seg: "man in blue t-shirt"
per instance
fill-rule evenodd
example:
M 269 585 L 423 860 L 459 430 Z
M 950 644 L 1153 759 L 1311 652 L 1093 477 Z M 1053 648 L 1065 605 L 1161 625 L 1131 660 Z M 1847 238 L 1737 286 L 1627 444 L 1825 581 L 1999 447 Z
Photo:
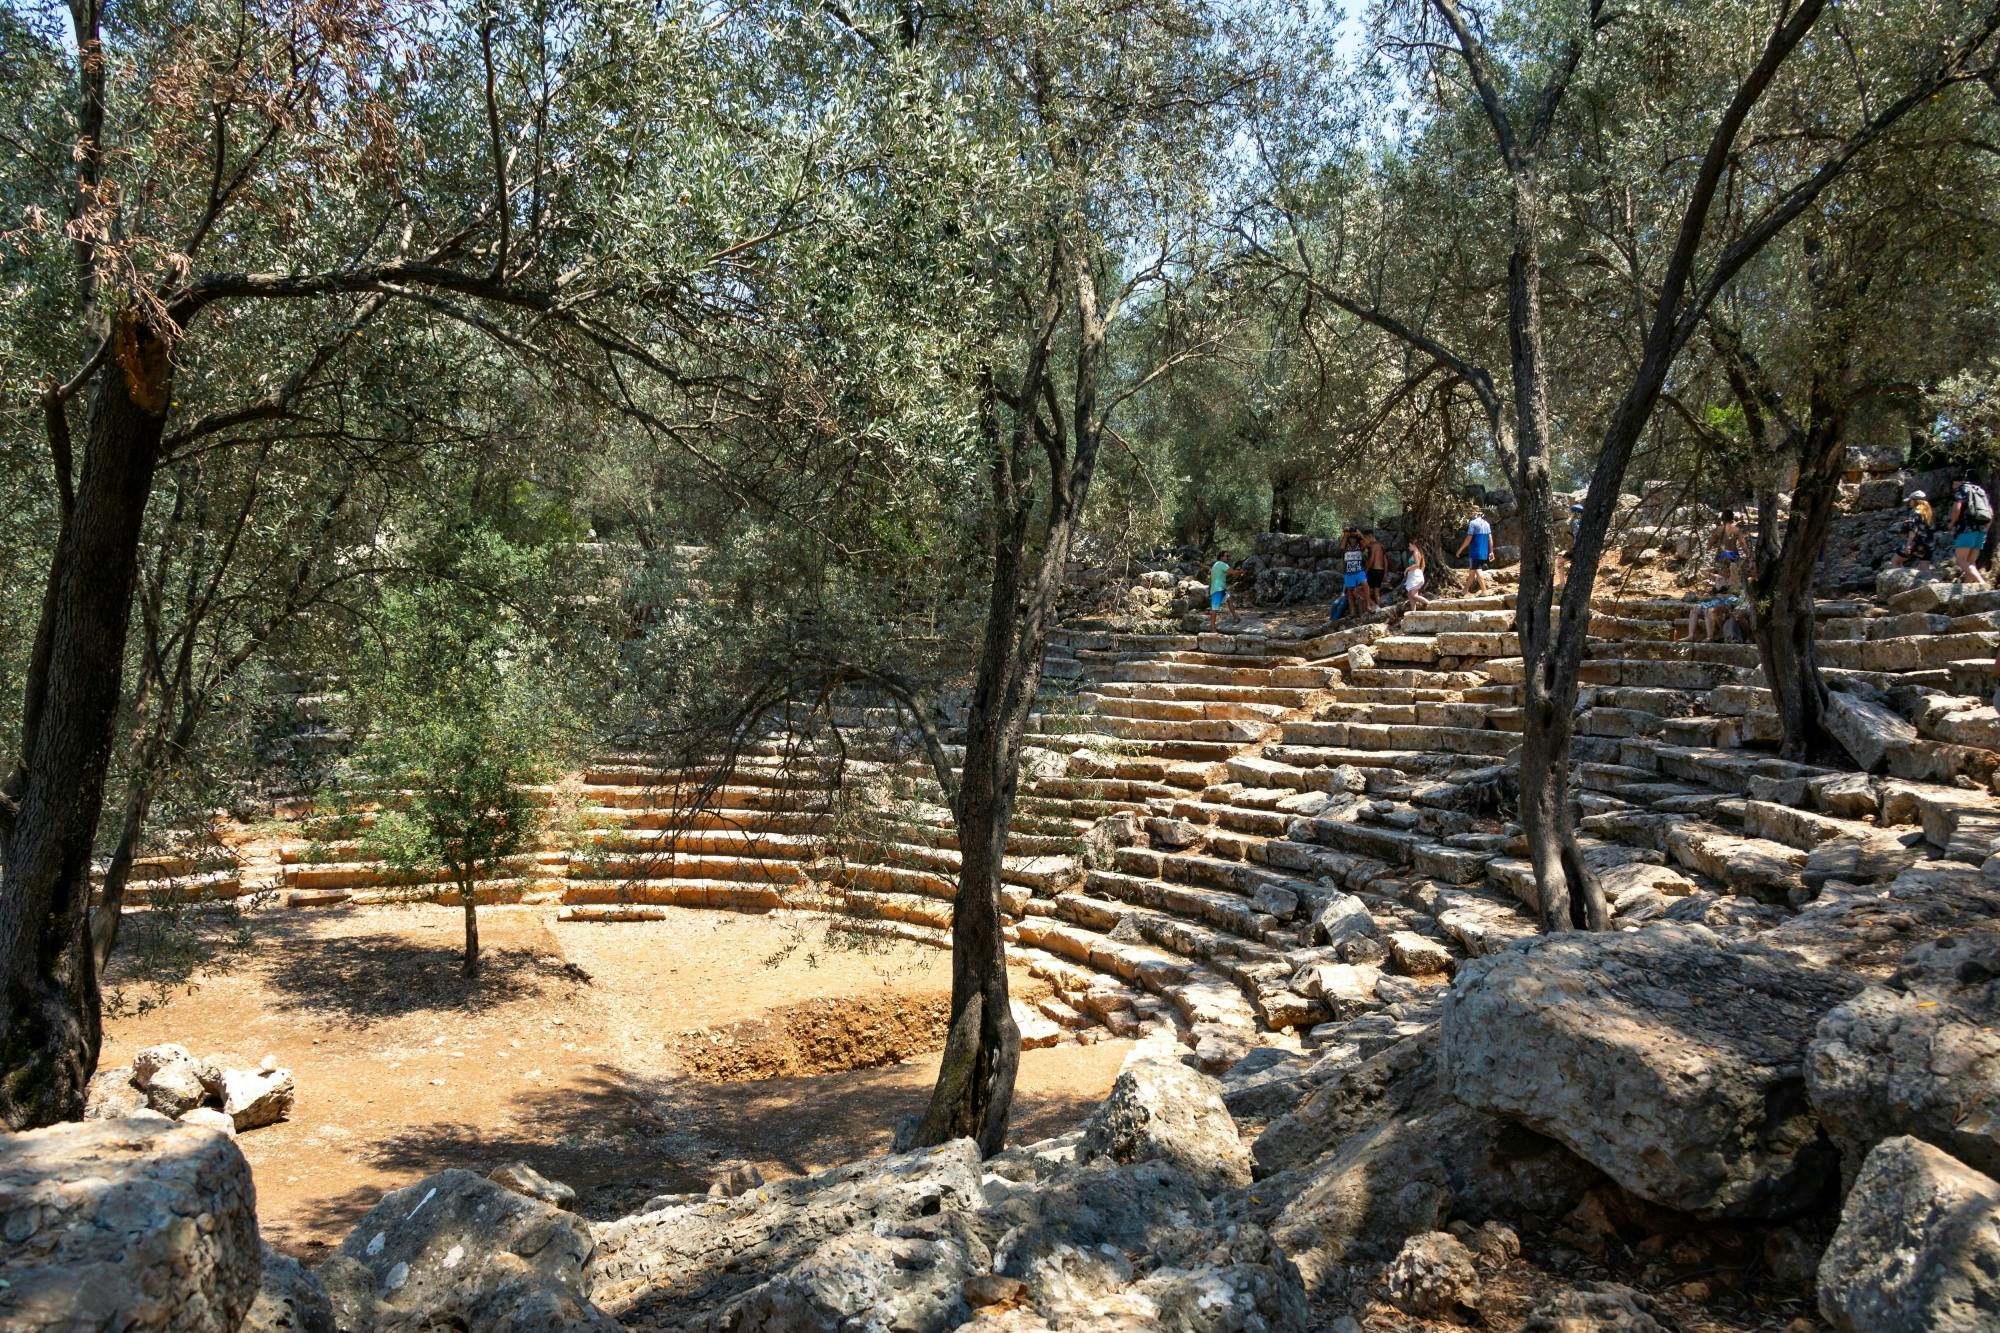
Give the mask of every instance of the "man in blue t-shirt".
M 1474 595 L 1483 595 L 1485 588 L 1483 570 L 1491 559 L 1491 528 L 1482 511 L 1475 509 L 1468 523 L 1466 534 L 1457 552 L 1458 556 L 1465 557 L 1471 577 L 1471 587 Z

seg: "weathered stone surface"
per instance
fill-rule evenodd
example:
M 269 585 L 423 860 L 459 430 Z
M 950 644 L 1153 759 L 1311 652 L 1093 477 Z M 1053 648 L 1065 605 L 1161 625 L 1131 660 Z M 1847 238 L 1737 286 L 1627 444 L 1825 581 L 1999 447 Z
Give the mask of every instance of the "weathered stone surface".
M 1674 1208 L 1706 1215 L 1772 1216 L 1804 1206 L 1828 1179 L 1835 1161 L 1806 1102 L 1803 1069 L 1806 1042 L 1817 1019 L 1858 988 L 1858 983 L 1751 944 L 1727 945 L 1709 930 L 1674 923 L 1659 923 L 1623 936 L 1556 936 L 1466 964 L 1441 1009 L 1441 1060 L 1456 1095 L 1470 1106 L 1518 1120 L 1563 1143 L 1636 1194 Z
M 299 1262 L 266 1246 L 262 1247 L 261 1281 L 253 1302 L 237 1333 L 333 1333 L 336 1327 L 330 1300 L 317 1278 Z
M 1247 1184 L 1250 1178 L 1249 1152 L 1239 1137 L 1217 1081 L 1172 1060 L 1145 1055 L 1127 1061 L 1105 1101 L 1086 1124 L 1080 1153 L 1085 1159 L 1104 1158 L 1126 1164 L 1157 1159 L 1174 1163 L 1210 1190 Z
M 524 1274 L 483 1285 L 465 1307 L 465 1326 L 481 1333 L 620 1333 L 621 1326 L 567 1286 L 545 1278 Z
M 230 1116 L 239 1132 L 272 1124 L 288 1116 L 296 1098 L 294 1080 L 289 1071 L 281 1069 L 246 1070 L 230 1068 L 223 1071 L 221 1081 L 222 1112 Z
M 1811 851 L 1802 870 L 1802 879 L 1807 889 L 1816 894 L 1832 879 L 1859 885 L 1892 878 L 1920 863 L 1924 857 L 1923 849 L 1907 845 L 1905 836 L 1888 830 L 1869 830 L 1835 838 L 1820 844 Z
M 982 1203 L 977 1145 L 961 1139 L 943 1146 L 847 1164 L 813 1176 L 778 1182 L 730 1199 L 699 1197 L 598 1226 L 592 1296 L 598 1307 L 624 1320 L 670 1327 L 730 1327 L 736 1311 L 842 1298 L 837 1274 L 810 1265 L 834 1239 L 857 1231 L 881 1241 L 906 1267 L 890 1272 L 871 1266 L 869 1271 L 895 1279 L 894 1290 L 877 1293 L 909 1310 L 908 1328 L 938 1328 L 965 1314 L 958 1289 L 963 1279 L 986 1266 L 961 1233 L 944 1226 L 941 1219 L 970 1213 Z M 756 1263 L 732 1261 L 754 1253 Z M 783 1281 L 796 1268 L 799 1280 Z M 760 1295 L 771 1282 L 782 1286 Z
M 1390 935 L 1390 956 L 1396 971 L 1408 976 L 1430 976 L 1443 974 L 1451 970 L 1454 962 L 1451 953 L 1442 943 L 1411 931 L 1396 931 Z
M 524 1277 L 550 1282 L 584 1298 L 591 1290 L 593 1242 L 586 1225 L 575 1217 L 465 1170 L 447 1170 L 385 1195 L 318 1271 L 342 1327 L 415 1328 L 460 1316 L 502 1282 Z
M 128 1115 L 146 1105 L 145 1095 L 134 1083 L 134 1071 L 131 1066 L 99 1069 L 87 1087 L 84 1119 L 117 1119 Z
M 1871 1152 L 1844 1206 L 1841 1222 L 1821 1262 L 1818 1285 L 1820 1309 L 1826 1319 L 1844 1333 L 1880 1333 L 1884 1330 L 1923 1330 L 1927 1333 L 1990 1333 L 2000 1322 L 2000 1184 L 1914 1137 L 1889 1138 Z
M 1543 1299 L 1529 1313 L 1521 1327 L 1523 1333 L 1671 1333 L 1675 1327 L 1660 1306 L 1648 1296 L 1616 1283 L 1594 1282 L 1556 1292 Z
M 564 1210 L 574 1211 L 577 1200 L 576 1191 L 566 1184 L 549 1179 L 524 1162 L 515 1162 L 500 1166 L 489 1173 L 488 1179 L 514 1192 Z
M 1420 1318 L 1448 1318 L 1463 1308 L 1476 1309 L 1481 1303 L 1481 1285 L 1469 1251 L 1453 1234 L 1435 1230 L 1410 1237 L 1384 1275 L 1387 1299 L 1396 1308 Z
M 233 1120 L 221 1111 L 210 1106 L 198 1106 L 182 1113 L 179 1119 L 184 1123 L 221 1132 L 231 1138 L 235 1137 L 237 1128 Z
M 148 1087 L 155 1072 L 166 1065 L 180 1061 L 195 1063 L 194 1058 L 187 1048 L 177 1043 L 162 1043 L 139 1050 L 133 1057 L 132 1072 L 135 1085 L 143 1089 Z
M 1850 694 L 1831 692 L 1824 715 L 1827 729 L 1864 771 L 1873 772 L 1885 768 L 1892 754 L 1906 750 L 1919 739 L 1916 729 L 1907 721 L 1883 706 Z
M 233 1333 L 251 1306 L 260 1284 L 261 1252 L 255 1224 L 255 1194 L 248 1166 L 231 1140 L 212 1131 L 156 1119 L 90 1120 L 0 1136 L 0 1209 L 6 1243 L 0 1246 L 0 1326 L 12 1330 L 148 1329 L 180 1333 Z
M 1874 782 L 1863 773 L 1840 773 L 1812 779 L 1809 783 L 1812 799 L 1826 813 L 1843 818 L 1858 819 L 1878 813 L 1880 799 Z
M 1911 951 L 1887 983 L 1869 987 L 1829 1012 L 1820 1022 L 1807 1055 L 1806 1078 L 1813 1106 L 1842 1152 L 1845 1172 L 1850 1182 L 1869 1152 L 1884 1139 L 1907 1134 L 1923 1139 L 1987 1175 L 2000 1175 L 2000 933 L 1974 931 L 1933 941 Z
M 1333 896 L 1313 919 L 1311 937 L 1314 942 L 1335 945 L 1354 938 L 1376 938 L 1380 933 L 1365 904 L 1358 898 L 1350 894 L 1341 893 Z
M 178 1117 L 202 1103 L 208 1094 L 199 1077 L 197 1066 L 190 1058 L 166 1062 L 151 1070 L 143 1079 L 147 1106 L 171 1117 Z

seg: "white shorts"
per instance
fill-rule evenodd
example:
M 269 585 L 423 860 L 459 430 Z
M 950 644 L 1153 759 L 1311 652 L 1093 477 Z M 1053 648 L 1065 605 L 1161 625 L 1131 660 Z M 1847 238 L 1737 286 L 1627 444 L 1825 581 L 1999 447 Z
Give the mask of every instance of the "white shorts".
M 1405 590 L 1412 593 L 1420 591 L 1425 586 L 1425 577 L 1422 569 L 1412 568 L 1406 572 L 1404 584 Z

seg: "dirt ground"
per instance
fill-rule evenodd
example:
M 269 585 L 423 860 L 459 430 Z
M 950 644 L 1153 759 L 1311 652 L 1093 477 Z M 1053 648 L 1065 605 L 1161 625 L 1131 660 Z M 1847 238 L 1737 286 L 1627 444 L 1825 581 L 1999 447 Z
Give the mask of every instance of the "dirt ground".
M 810 919 L 677 910 L 661 922 L 559 923 L 550 908 L 482 908 L 483 977 L 471 984 L 459 976 L 462 921 L 455 908 L 415 906 L 267 912 L 254 921 L 256 946 L 227 969 L 143 1014 L 108 1020 L 101 1067 L 124 1064 L 144 1045 L 176 1040 L 200 1055 L 227 1052 L 254 1062 L 269 1054 L 295 1074 L 299 1097 L 290 1120 L 238 1139 L 255 1173 L 263 1234 L 275 1247 L 316 1263 L 386 1191 L 448 1166 L 482 1171 L 518 1159 L 579 1190 L 581 1212 L 598 1219 L 626 1214 L 655 1194 L 705 1189 L 721 1162 L 751 1160 L 769 1179 L 799 1174 L 886 1149 L 897 1120 L 920 1109 L 930 1088 L 949 989 L 949 957 L 940 950 L 870 939 L 864 947 Z M 1110 1041 L 1023 1052 L 1014 1120 L 1017 1141 L 1046 1137 L 1078 1123 L 1107 1093 L 1130 1043 Z M 1016 994 L 1036 994 L 1032 978 L 1015 973 Z

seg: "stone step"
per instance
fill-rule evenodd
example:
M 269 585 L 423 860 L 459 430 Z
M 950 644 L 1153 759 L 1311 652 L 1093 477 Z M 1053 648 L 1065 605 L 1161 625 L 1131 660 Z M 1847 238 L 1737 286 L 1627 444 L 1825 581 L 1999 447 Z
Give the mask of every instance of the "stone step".
M 1441 725 L 1383 725 L 1355 722 L 1293 722 L 1283 724 L 1281 735 L 1284 748 L 1426 751 L 1446 754 L 1503 757 L 1517 748 L 1519 738 L 1509 733 L 1463 726 Z

